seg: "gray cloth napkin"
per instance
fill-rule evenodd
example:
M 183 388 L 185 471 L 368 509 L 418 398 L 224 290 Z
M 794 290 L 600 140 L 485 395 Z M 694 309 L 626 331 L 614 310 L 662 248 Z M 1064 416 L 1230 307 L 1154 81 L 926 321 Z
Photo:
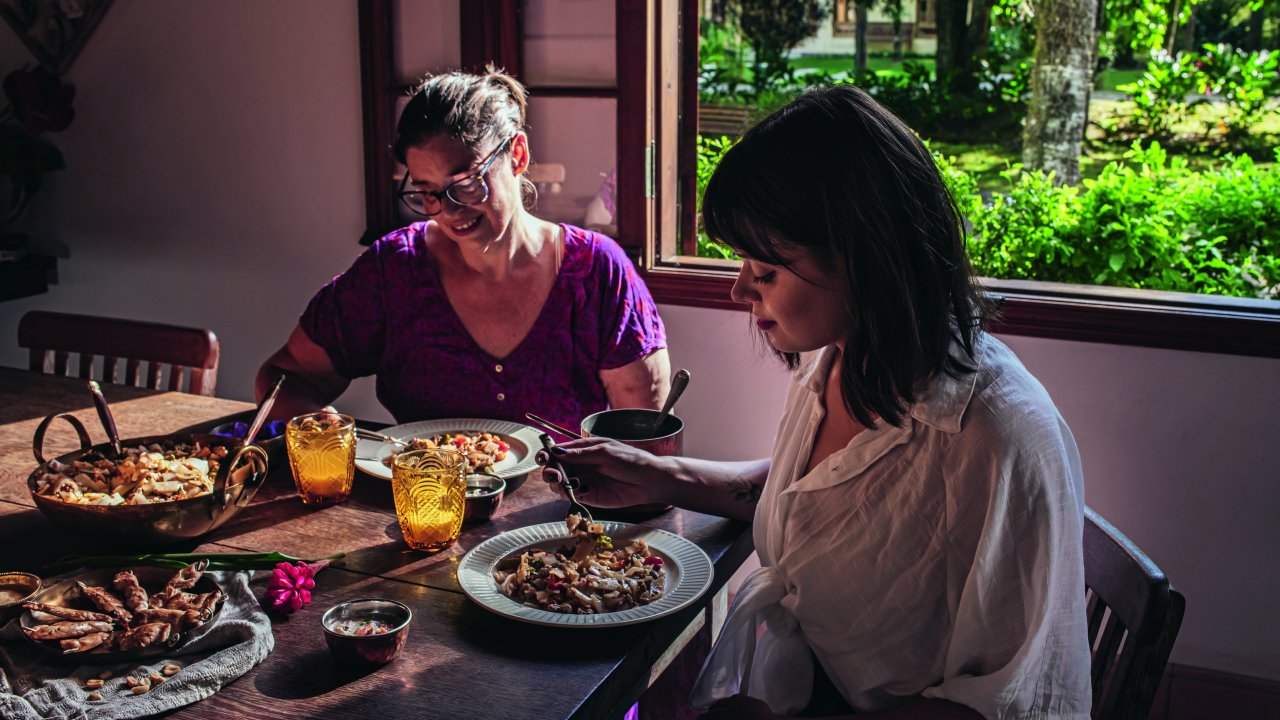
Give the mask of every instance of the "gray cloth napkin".
M 52 658 L 21 636 L 20 617 L 0 628 L 0 718 L 7 720 L 112 720 L 141 717 L 176 709 L 207 697 L 263 660 L 275 646 L 270 621 L 250 589 L 250 572 L 207 572 L 227 596 L 207 632 L 168 654 L 148 659 L 146 663 L 82 664 Z M 126 676 L 144 677 L 170 663 L 180 666 L 182 670 L 144 694 L 134 695 L 125 681 Z M 85 682 L 108 670 L 113 674 L 98 691 L 104 700 L 89 701 Z

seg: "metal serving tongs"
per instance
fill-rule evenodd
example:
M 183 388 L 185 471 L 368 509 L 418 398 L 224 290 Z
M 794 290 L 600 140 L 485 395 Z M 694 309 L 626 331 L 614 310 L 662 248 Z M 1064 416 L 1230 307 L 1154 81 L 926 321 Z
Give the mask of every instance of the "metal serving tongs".
M 551 437 L 545 433 L 541 433 L 539 437 L 542 445 L 547 454 L 547 464 L 559 474 L 560 484 L 571 504 L 567 516 L 577 513 L 589 523 L 595 523 L 589 510 L 576 499 L 573 485 L 570 481 L 568 474 L 561 463 L 557 461 L 551 451 L 555 444 Z

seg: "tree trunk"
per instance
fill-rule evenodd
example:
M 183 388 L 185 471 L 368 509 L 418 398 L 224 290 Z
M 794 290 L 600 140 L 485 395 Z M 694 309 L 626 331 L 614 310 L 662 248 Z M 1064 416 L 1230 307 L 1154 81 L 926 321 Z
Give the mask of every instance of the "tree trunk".
M 861 0 L 855 4 L 855 67 L 857 76 L 863 74 L 867 69 L 867 27 L 868 17 L 867 0 Z
M 1086 122 L 1097 0 L 1038 0 L 1036 11 L 1036 28 L 1037 40 L 1032 78 L 1032 94 L 1028 107 L 1023 137 L 1023 164 L 1029 168 L 1055 172 L 1056 183 L 1073 185 L 1079 181 L 1079 157 Z
M 972 0 L 972 15 L 969 20 L 966 36 L 966 44 L 969 51 L 966 55 L 964 61 L 965 67 L 970 70 L 974 69 L 977 65 L 976 60 L 986 55 L 987 51 L 991 23 L 990 16 L 995 0 Z
M 962 71 L 966 52 L 967 30 L 966 20 L 967 14 L 967 0 L 936 0 L 936 11 L 937 45 L 935 55 L 935 76 L 939 82 L 951 82 L 955 73 Z
M 900 14 L 895 14 L 892 19 L 893 43 L 892 51 L 894 60 L 899 62 L 902 58 L 902 18 Z

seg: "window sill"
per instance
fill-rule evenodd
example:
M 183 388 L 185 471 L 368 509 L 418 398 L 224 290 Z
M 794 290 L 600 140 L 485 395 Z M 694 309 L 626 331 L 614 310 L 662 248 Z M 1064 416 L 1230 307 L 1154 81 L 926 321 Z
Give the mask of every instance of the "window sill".
M 1280 358 L 1280 302 L 1165 292 L 1041 282 L 983 279 L 983 283 L 999 305 L 999 317 L 988 327 L 993 333 L 1260 357 Z M 719 309 L 744 309 L 728 297 L 735 276 L 719 270 L 662 267 L 642 273 L 657 303 Z

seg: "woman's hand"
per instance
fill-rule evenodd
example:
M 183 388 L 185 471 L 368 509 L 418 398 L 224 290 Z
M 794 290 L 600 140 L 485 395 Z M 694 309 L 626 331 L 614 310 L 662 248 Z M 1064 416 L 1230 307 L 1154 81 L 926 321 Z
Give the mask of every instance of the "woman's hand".
M 558 489 L 562 480 L 554 465 L 561 464 L 574 486 L 578 500 L 599 508 L 612 508 L 659 502 L 664 502 L 658 495 L 661 489 L 670 479 L 670 475 L 661 458 L 623 443 L 605 438 L 591 437 L 556 446 L 550 456 L 545 449 L 537 453 L 536 460 L 543 468 L 543 479 Z
M 736 695 L 722 700 L 712 705 L 708 712 L 700 716 L 698 720 L 775 720 L 786 717 L 772 712 L 768 705 L 762 701 L 746 695 Z

